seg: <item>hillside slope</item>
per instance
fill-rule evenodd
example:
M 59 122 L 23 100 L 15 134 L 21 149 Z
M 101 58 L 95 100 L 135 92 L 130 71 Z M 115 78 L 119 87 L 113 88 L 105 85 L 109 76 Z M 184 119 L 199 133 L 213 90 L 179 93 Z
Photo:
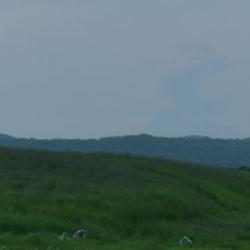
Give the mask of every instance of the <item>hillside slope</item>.
M 232 140 L 234 139 L 213 139 L 206 137 L 194 136 L 179 138 L 173 138 L 155 137 L 148 135 L 129 136 L 119 137 L 112 137 L 95 140 L 64 140 L 60 139 L 48 140 L 24 139 L 19 139 L 2 135 L 0 138 L 0 145 L 9 147 L 28 148 L 54 150 L 63 150 L 78 151 L 87 153 L 94 152 L 125 153 L 136 155 L 153 156 L 157 156 L 169 159 L 193 162 L 204 164 L 231 167 L 250 166 L 250 139 Z
M 187 249 L 178 245 L 179 239 L 185 235 L 193 239 L 194 243 L 192 248 L 201 250 L 214 249 L 250 249 L 250 191 L 248 187 L 250 180 L 250 173 L 246 171 L 209 167 L 165 160 L 104 154 L 57 153 L 43 151 L 19 150 L 0 148 L 0 193 L 1 197 L 0 210 L 0 249 L 3 245 L 8 249 L 69 249 L 114 250 L 118 249 L 139 250 L 149 249 L 172 250 Z M 71 235 L 78 229 L 84 227 L 89 233 L 86 240 L 79 240 L 59 241 L 58 236 L 63 232 L 67 232 Z

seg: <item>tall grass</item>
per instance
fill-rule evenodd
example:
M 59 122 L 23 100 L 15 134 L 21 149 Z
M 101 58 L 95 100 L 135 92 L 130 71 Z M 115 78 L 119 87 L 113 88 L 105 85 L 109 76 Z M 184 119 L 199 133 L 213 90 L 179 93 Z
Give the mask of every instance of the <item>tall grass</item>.
M 0 249 L 56 249 L 70 249 L 111 250 L 119 249 L 138 250 L 142 249 L 163 250 L 180 250 L 190 248 L 199 250 L 215 249 L 219 250 L 226 249 L 250 249 L 250 191 L 248 187 L 250 176 L 248 171 L 242 171 L 214 168 L 157 159 L 104 154 L 95 154 L 85 155 L 67 152 L 61 153 L 53 153 L 44 151 L 18 150 L 1 148 L 0 153 Z M 86 240 L 71 240 L 61 241 L 57 238 L 63 231 L 71 235 L 79 228 L 85 228 L 89 232 Z M 195 243 L 190 247 L 179 246 L 179 239 L 185 235 L 189 236 Z

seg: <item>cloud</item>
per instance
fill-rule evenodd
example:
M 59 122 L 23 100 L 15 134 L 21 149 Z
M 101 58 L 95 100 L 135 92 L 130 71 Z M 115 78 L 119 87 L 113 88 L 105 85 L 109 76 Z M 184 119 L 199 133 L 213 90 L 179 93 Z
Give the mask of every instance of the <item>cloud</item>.
M 195 58 L 190 57 L 189 64 L 185 60 L 171 65 L 170 71 L 166 70 L 162 74 L 161 80 L 162 84 L 162 92 L 167 101 L 165 106 L 156 114 L 147 127 L 147 131 L 158 135 L 177 136 L 184 136 L 192 134 L 200 134 L 215 137 L 246 137 L 249 132 L 246 126 L 242 125 L 249 122 L 246 109 L 247 103 L 247 94 L 250 89 L 248 82 L 249 77 L 247 72 L 226 61 L 222 61 L 220 57 L 212 51 L 206 50 L 200 50 L 195 53 Z
M 176 135 L 200 133 L 219 136 L 248 136 L 249 130 L 246 124 L 249 122 L 246 112 L 242 112 L 247 104 L 248 82 L 249 47 L 250 33 L 248 27 L 250 2 L 243 0 L 214 0 L 206 2 L 195 0 L 186 1 L 182 0 L 155 1 L 131 0 L 125 1 L 109 0 L 105 1 L 97 0 L 47 1 L 15 0 L 13 1 L 1 1 L 0 6 L 0 111 L 2 115 L 0 131 L 16 135 L 43 137 L 96 137 L 117 134 L 124 134 L 146 132 L 163 135 Z M 184 127 L 183 122 L 190 124 Z

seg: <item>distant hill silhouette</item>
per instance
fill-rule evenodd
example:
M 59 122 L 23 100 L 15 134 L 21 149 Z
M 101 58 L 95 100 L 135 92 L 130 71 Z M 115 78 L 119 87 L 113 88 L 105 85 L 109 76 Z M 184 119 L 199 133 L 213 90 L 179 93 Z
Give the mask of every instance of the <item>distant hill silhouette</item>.
M 16 138 L 8 135 L 2 134 L 0 134 L 0 140 L 2 141 L 11 140 L 15 140 Z
M 150 135 L 145 134 L 133 136 L 113 137 L 98 139 L 91 139 L 85 140 L 75 139 L 71 140 L 67 139 L 61 139 L 43 140 L 19 138 L 15 138 L 11 136 L 0 134 L 0 145 L 9 147 L 22 148 L 42 149 L 60 151 L 78 151 L 86 153 L 93 152 L 106 152 L 159 157 L 182 161 L 194 162 L 212 165 L 235 167 L 250 166 L 250 139 L 214 139 L 202 136 L 192 136 L 176 138 L 155 137 Z

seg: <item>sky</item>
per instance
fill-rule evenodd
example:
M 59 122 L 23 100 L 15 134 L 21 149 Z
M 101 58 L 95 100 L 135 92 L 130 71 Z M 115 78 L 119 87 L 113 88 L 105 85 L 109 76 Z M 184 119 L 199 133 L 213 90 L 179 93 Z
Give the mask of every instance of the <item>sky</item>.
M 250 0 L 126 0 L 42 0 L 0 0 L 0 132 L 20 137 L 53 138 L 96 138 L 110 136 L 147 133 L 159 136 L 174 137 L 178 136 L 197 135 L 226 138 L 237 138 L 250 137 L 250 113 L 249 109 L 250 97 L 250 45 Z

